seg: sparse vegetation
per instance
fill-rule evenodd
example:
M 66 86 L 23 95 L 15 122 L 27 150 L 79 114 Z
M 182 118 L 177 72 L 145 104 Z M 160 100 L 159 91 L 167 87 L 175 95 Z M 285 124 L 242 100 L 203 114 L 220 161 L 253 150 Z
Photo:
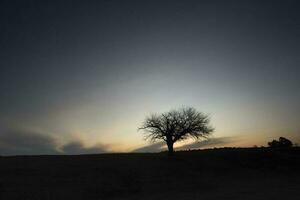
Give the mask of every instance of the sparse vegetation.
M 274 148 L 288 148 L 293 146 L 293 144 L 289 139 L 282 137 L 280 137 L 279 140 L 274 140 L 270 142 L 268 142 L 269 147 Z

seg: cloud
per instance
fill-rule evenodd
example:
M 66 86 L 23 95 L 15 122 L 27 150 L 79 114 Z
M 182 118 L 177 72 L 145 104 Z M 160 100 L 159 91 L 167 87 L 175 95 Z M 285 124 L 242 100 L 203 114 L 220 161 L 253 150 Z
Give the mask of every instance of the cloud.
M 106 145 L 100 144 L 90 147 L 85 147 L 83 143 L 80 141 L 75 141 L 68 143 L 64 145 L 63 145 L 61 149 L 63 153 L 68 154 L 93 154 L 102 153 L 106 153 L 108 152 L 107 150 L 109 147 L 109 145 Z
M 91 154 L 104 153 L 109 152 L 108 150 L 110 146 L 106 145 L 98 144 L 91 147 L 86 147 L 82 141 L 78 140 L 68 143 L 59 146 L 55 138 L 47 134 L 23 130 L 10 130 L 6 131 L 1 131 L 0 136 L 0 155 L 46 155 L 69 154 Z
M 57 150 L 57 145 L 55 139 L 48 135 L 38 133 L 29 131 L 15 130 L 8 130 L 10 131 L 5 131 L 0 134 L 0 155 L 23 155 L 46 154 L 56 154 L 60 153 L 58 149 Z
M 133 150 L 132 152 L 138 153 L 139 152 L 158 152 L 162 151 L 166 149 L 164 146 L 165 146 L 165 143 L 163 142 L 159 142 L 155 143 L 141 147 Z
M 230 137 L 221 137 L 217 138 L 210 138 L 206 140 L 200 141 L 196 141 L 192 143 L 181 146 L 175 149 L 178 150 L 192 149 L 209 148 L 214 147 L 223 146 L 227 145 L 236 141 L 236 138 Z
M 220 137 L 218 138 L 210 138 L 206 140 L 200 141 L 196 141 L 192 143 L 183 145 L 184 146 L 176 147 L 175 150 L 197 149 L 202 148 L 208 148 L 213 147 L 224 146 L 236 141 L 236 138 L 230 137 Z M 166 147 L 164 142 L 158 142 L 153 144 L 152 144 L 141 147 L 133 150 L 132 152 L 138 153 L 141 152 L 158 152 L 166 150 Z
M 76 140 L 59 146 L 55 138 L 49 135 L 41 133 L 29 131 L 21 130 L 11 130 L 7 131 L 3 131 L 0 134 L 0 155 L 25 155 L 60 154 L 92 154 L 105 153 L 110 152 L 109 150 L 111 146 L 109 145 L 99 144 L 89 147 L 85 146 L 83 142 L 79 140 Z M 217 138 L 211 138 L 207 140 L 202 141 L 198 141 L 188 144 L 176 148 L 176 150 L 193 149 L 205 148 L 223 146 L 236 142 L 237 138 L 229 137 L 221 137 Z M 134 150 L 131 152 L 159 152 L 167 149 L 164 142 L 158 142 L 153 144 L 152 144 L 141 147 Z

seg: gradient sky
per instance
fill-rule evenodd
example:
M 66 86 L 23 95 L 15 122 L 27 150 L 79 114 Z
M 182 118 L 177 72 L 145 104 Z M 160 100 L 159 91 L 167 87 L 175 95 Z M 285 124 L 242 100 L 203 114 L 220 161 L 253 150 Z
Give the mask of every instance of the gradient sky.
M 223 1 L 155 0 L 117 1 L 113 0 L 93 1 L 26 1 L 0 1 L 0 154 L 86 153 L 120 151 L 139 151 L 161 148 L 143 140 L 143 136 L 137 129 L 148 114 L 154 112 L 162 112 L 185 105 L 194 107 L 200 111 L 210 114 L 212 124 L 216 129 L 212 139 L 207 143 L 184 144 L 189 145 L 237 146 L 266 145 L 268 141 L 284 136 L 295 142 L 300 142 L 300 12 L 300 2 L 286 0 L 278 1 Z

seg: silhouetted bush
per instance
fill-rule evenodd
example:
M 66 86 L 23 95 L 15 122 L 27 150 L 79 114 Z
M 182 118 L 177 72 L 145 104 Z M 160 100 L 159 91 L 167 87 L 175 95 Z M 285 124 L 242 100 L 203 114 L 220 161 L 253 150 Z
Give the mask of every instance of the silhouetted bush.
M 293 143 L 289 140 L 287 138 L 281 137 L 280 136 L 279 140 L 273 140 L 272 142 L 268 142 L 269 147 L 274 148 L 283 148 L 292 147 L 293 145 Z

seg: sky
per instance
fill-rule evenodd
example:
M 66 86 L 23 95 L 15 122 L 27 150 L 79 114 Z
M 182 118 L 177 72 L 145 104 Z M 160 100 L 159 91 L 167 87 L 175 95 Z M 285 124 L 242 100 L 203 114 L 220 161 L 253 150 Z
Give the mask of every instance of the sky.
M 211 125 L 216 128 L 209 141 L 189 141 L 183 144 L 178 144 L 178 148 L 198 148 L 228 146 L 242 147 L 267 145 L 268 141 L 284 136 L 296 143 L 300 143 L 300 65 L 300 3 L 296 0 L 269 1 L 255 0 L 251 1 L 181 0 L 148 0 L 58 1 L 19 0 L 8 1 L 2 0 L 0 4 L 0 155 L 31 154 L 73 154 L 88 153 L 160 151 L 163 147 L 162 143 L 152 144 L 144 140 L 143 134 L 137 130 L 147 115 L 151 113 L 159 113 L 184 106 L 191 106 L 211 117 Z

